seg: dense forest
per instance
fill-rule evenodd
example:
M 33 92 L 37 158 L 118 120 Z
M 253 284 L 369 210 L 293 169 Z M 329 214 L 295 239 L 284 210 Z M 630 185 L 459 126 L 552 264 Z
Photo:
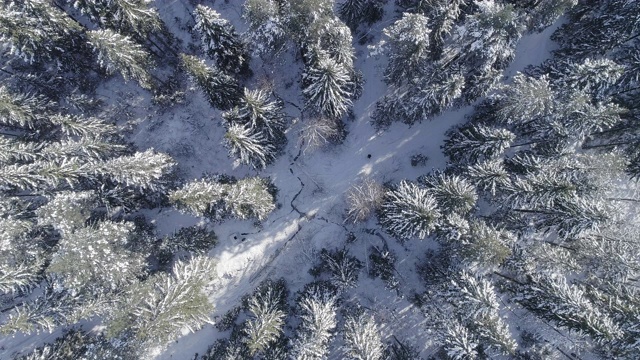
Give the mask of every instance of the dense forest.
M 640 0 L 1 0 L 0 13 L 0 359 L 262 359 L 455 360 L 478 359 L 638 359 L 640 355 L 640 191 Z

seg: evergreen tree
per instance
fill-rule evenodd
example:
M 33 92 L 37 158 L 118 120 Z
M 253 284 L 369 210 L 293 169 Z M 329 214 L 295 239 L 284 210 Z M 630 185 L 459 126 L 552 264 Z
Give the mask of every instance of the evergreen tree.
M 159 17 L 157 9 L 150 7 L 152 0 L 68 0 L 71 5 L 78 9 L 92 20 L 102 26 L 120 33 L 144 39 L 148 34 L 158 30 L 162 27 L 162 22 Z
M 467 169 L 466 177 L 473 183 L 474 183 L 479 190 L 486 191 L 495 196 L 498 190 L 501 190 L 510 185 L 510 179 L 509 174 L 505 168 L 502 160 L 490 160 L 478 164 L 470 165 Z
M 384 45 L 389 58 L 389 62 L 385 74 L 385 80 L 392 84 L 398 85 L 421 76 L 423 69 L 426 68 L 429 60 L 430 43 L 429 37 L 431 31 L 429 28 L 429 21 L 425 16 L 418 14 L 404 13 L 402 18 L 398 20 L 391 26 L 384 29 L 387 44 Z
M 39 224 L 51 226 L 65 236 L 70 235 L 77 229 L 84 228 L 87 221 L 91 215 L 93 209 L 97 202 L 96 194 L 92 191 L 63 191 L 56 194 L 50 199 L 48 203 L 36 210 Z
M 583 59 L 589 57 L 595 57 L 603 54 L 632 40 L 637 37 L 637 20 L 640 10 L 638 3 L 632 1 L 617 0 L 604 2 L 580 2 L 570 10 L 568 15 L 569 21 L 561 26 L 551 37 L 560 44 L 560 48 L 557 52 L 559 56 Z
M 25 1 L 4 3 L 0 8 L 0 42 L 7 44 L 11 54 L 21 58 L 28 63 L 44 60 L 59 60 L 66 50 L 70 50 L 79 43 L 82 28 L 66 14 L 53 6 L 46 0 L 26 0 Z
M 18 93 L 14 93 L 5 86 L 0 86 L 0 124 L 7 126 L 17 126 L 32 129 L 46 121 L 46 112 L 52 107 L 52 103 L 43 96 L 34 95 L 34 94 L 29 95 Z
M 275 148 L 280 149 L 286 144 L 286 138 L 284 132 L 286 128 L 286 120 L 282 102 L 278 101 L 270 100 L 267 92 L 262 90 L 251 90 L 244 88 L 244 95 L 240 97 L 238 105 L 230 111 L 223 113 L 222 116 L 228 123 L 244 125 L 252 130 L 252 132 L 260 134 Z
M 416 236 L 421 239 L 423 239 L 435 230 L 441 216 L 441 214 L 438 208 L 437 201 L 430 191 L 407 181 L 402 181 L 395 189 L 387 190 L 383 202 L 379 217 L 381 225 L 392 235 L 402 240 Z
M 541 0 L 530 3 L 528 11 L 529 19 L 529 27 L 534 30 L 541 31 L 552 24 L 561 16 L 566 13 L 569 9 L 578 4 L 578 0 Z
M 457 321 L 447 327 L 444 333 L 443 340 L 443 345 L 446 352 L 447 356 L 453 360 L 472 360 L 478 358 L 477 346 L 478 348 L 478 340 L 468 332 L 470 331 Z
M 258 292 L 248 300 L 248 309 L 250 314 L 250 318 L 245 325 L 244 331 L 246 335 L 246 343 L 250 353 L 252 356 L 265 350 L 269 345 L 275 341 L 282 335 L 286 313 L 283 311 L 281 301 L 283 295 L 280 289 L 273 287 L 267 287 L 266 291 Z
M 364 313 L 357 315 L 347 315 L 345 321 L 344 330 L 345 352 L 349 359 L 358 360 L 382 360 L 384 351 L 377 325 L 373 317 Z
M 303 153 L 311 152 L 331 143 L 339 143 L 345 135 L 343 129 L 343 123 L 339 120 L 326 117 L 321 117 L 319 118 L 307 120 L 303 125 L 298 138 L 299 145 Z
M 95 227 L 81 227 L 70 233 L 65 233 L 60 240 L 59 249 L 52 258 L 52 262 L 47 271 L 62 277 L 65 286 L 79 292 L 85 291 L 97 293 L 115 291 L 135 282 L 138 276 L 142 276 L 146 263 L 144 257 L 125 249 L 130 240 L 133 224 L 127 223 L 101 222 Z
M 458 163 L 463 162 L 477 163 L 482 160 L 490 160 L 500 156 L 511 146 L 516 137 L 513 133 L 506 129 L 493 128 L 482 125 L 468 125 L 454 131 L 450 138 L 446 140 L 443 149 L 445 154 L 453 161 Z
M 549 78 L 546 74 L 538 79 L 518 73 L 513 77 L 513 83 L 505 87 L 501 94 L 497 96 L 498 102 L 496 114 L 498 119 L 503 123 L 521 125 L 550 115 L 555 111 L 557 95 L 552 90 Z
M 274 0 L 248 0 L 244 3 L 243 10 L 243 17 L 249 24 L 249 31 L 248 36 L 251 41 L 247 42 L 252 46 L 254 46 L 257 52 L 261 54 L 277 53 L 282 50 L 286 41 L 286 27 L 284 20 L 280 14 L 280 6 L 278 1 Z
M 466 16 L 464 25 L 456 28 L 452 35 L 451 42 L 444 49 L 442 63 L 444 68 L 457 64 L 462 67 L 467 69 L 467 86 L 465 91 L 467 100 L 471 100 L 483 95 L 493 87 L 504 69 L 515 56 L 515 47 L 524 29 L 518 11 L 511 5 L 504 5 L 492 0 L 474 2 L 480 11 Z
M 53 124 L 60 127 L 61 131 L 67 136 L 76 136 L 86 138 L 107 138 L 117 133 L 117 129 L 115 125 L 105 123 L 105 122 L 97 118 L 85 118 L 77 115 L 65 114 L 54 114 L 47 119 Z
M 276 208 L 274 196 L 272 195 L 269 183 L 266 179 L 258 177 L 249 177 L 240 180 L 228 187 L 227 193 L 225 197 L 226 205 L 234 216 L 241 219 L 256 218 L 261 221 L 265 219 Z
M 26 261 L 18 263 L 7 261 L 0 262 L 0 294 L 5 295 L 12 295 L 26 292 L 37 285 L 37 284 L 41 279 L 42 270 L 45 264 L 43 259 L 38 259 L 34 262 L 30 262 Z M 0 221 L 0 225 L 11 225 L 4 221 Z M 11 231 L 12 229 L 5 227 L 7 230 Z M 3 246 L 3 250 L 8 250 Z
M 352 44 L 353 40 L 350 29 L 337 18 L 329 18 L 313 23 L 310 30 L 310 38 L 305 45 L 308 47 L 305 59 L 307 64 L 312 64 L 318 61 L 321 56 L 329 56 L 338 64 L 343 66 L 351 74 L 354 68 L 353 61 L 355 57 L 353 45 Z
M 59 142 L 49 143 L 45 143 L 45 145 L 40 151 L 39 156 L 44 159 L 51 160 L 71 161 L 76 160 L 88 163 L 96 163 L 118 154 L 124 152 L 125 148 L 124 146 L 111 143 L 94 138 L 86 137 L 76 140 L 63 140 Z
M 26 162 L 35 160 L 38 157 L 36 153 L 39 149 L 38 143 L 15 141 L 1 136 L 0 141 L 0 163 L 9 164 L 19 162 Z
M 333 336 L 333 332 L 337 326 L 336 311 L 337 306 L 335 297 L 325 290 L 315 286 L 302 296 L 299 305 L 302 311 L 301 315 L 302 323 L 300 326 L 298 336 L 293 345 L 293 357 L 297 360 L 304 360 L 323 359 L 327 357 L 329 343 Z
M 581 286 L 568 284 L 564 277 L 556 276 L 536 276 L 532 278 L 532 283 L 521 287 L 521 297 L 519 301 L 522 305 L 533 311 L 541 317 L 557 322 L 559 325 L 590 336 L 598 342 L 606 342 L 617 339 L 622 336 L 621 330 L 603 310 L 597 307 L 587 298 L 584 290 Z
M 469 262 L 487 267 L 502 265 L 505 261 L 512 253 L 511 249 L 516 240 L 515 235 L 507 230 L 497 228 L 478 220 L 468 222 L 468 228 L 459 240 L 462 245 L 460 252 L 463 258 Z
M 322 249 L 320 256 L 320 263 L 309 271 L 316 276 L 324 272 L 328 272 L 331 276 L 330 282 L 338 289 L 344 289 L 356 286 L 361 268 L 362 268 L 362 263 L 356 258 L 350 255 L 346 249 L 340 249 L 332 250 Z
M 136 340 L 142 343 L 154 345 L 160 345 L 172 340 L 181 335 L 184 328 L 194 332 L 206 324 L 211 324 L 210 316 L 213 308 L 204 292 L 205 288 L 215 275 L 214 262 L 206 257 L 195 257 L 188 261 L 178 261 L 173 267 L 171 274 L 163 273 L 156 274 L 136 287 L 128 297 L 130 303 L 126 304 L 114 314 L 109 323 L 109 333 L 116 334 L 130 330 L 134 332 Z
M 428 66 L 427 69 L 420 70 L 424 73 L 419 77 L 412 79 L 407 83 L 392 89 L 390 94 L 384 96 L 376 105 L 376 109 L 372 117 L 376 126 L 381 128 L 389 126 L 393 122 L 399 120 L 407 124 L 412 124 L 426 120 L 450 107 L 461 97 L 465 84 L 464 76 L 458 71 L 447 71 L 436 66 Z
M 241 219 L 245 219 L 254 217 L 263 221 L 275 208 L 275 200 L 267 180 L 259 177 L 248 177 L 235 182 L 225 184 L 206 180 L 195 181 L 187 184 L 180 189 L 169 193 L 169 199 L 183 209 L 197 216 L 211 216 L 215 218 L 220 218 L 229 214 Z
M 438 202 L 439 207 L 449 212 L 457 212 L 464 215 L 471 211 L 475 206 L 477 201 L 477 195 L 474 187 L 464 179 L 458 176 L 450 176 L 440 173 L 426 176 L 420 177 L 418 181 L 428 187 Z
M 97 54 L 99 65 L 109 74 L 119 71 L 125 80 L 134 79 L 145 89 L 150 89 L 154 86 L 152 76 L 149 72 L 149 69 L 152 65 L 151 60 L 148 54 L 142 47 L 127 37 L 110 30 L 96 30 L 87 32 L 87 36 L 89 43 Z
M 462 272 L 457 280 L 452 281 L 452 293 L 449 301 L 459 307 L 459 311 L 462 317 L 468 319 L 470 325 L 475 331 L 482 347 L 487 348 L 493 348 L 505 355 L 513 355 L 517 347 L 517 343 L 513 339 L 507 326 L 498 314 L 499 306 L 496 293 L 493 286 L 489 281 L 470 274 L 466 272 Z
M 564 171 L 560 168 L 549 166 L 536 173 L 527 174 L 523 177 L 516 178 L 511 185 L 505 188 L 507 194 L 506 199 L 512 207 L 552 207 L 556 202 L 569 201 L 576 198 L 590 198 L 597 189 L 593 178 L 583 171 Z
M 383 14 L 383 6 L 384 4 L 379 1 L 373 0 L 345 0 L 340 4 L 338 6 L 338 13 L 341 18 L 349 27 L 355 31 L 360 23 L 364 22 L 370 25 L 379 20 Z
M 236 105 L 241 97 L 241 90 L 235 79 L 216 68 L 207 66 L 203 60 L 191 55 L 181 54 L 181 63 L 186 72 L 189 74 L 191 78 L 204 93 L 213 107 L 223 110 L 227 110 Z
M 282 12 L 284 16 L 284 21 L 287 27 L 287 31 L 290 37 L 296 42 L 302 46 L 309 37 L 309 32 L 311 25 L 317 21 L 321 21 L 335 17 L 333 13 L 334 0 L 291 0 L 287 4 L 283 4 L 284 8 Z
M 256 169 L 263 169 L 275 159 L 277 152 L 277 148 L 266 139 L 264 133 L 256 132 L 248 125 L 236 124 L 231 124 L 228 128 L 225 137 L 225 143 L 229 149 L 229 154 L 237 158 L 241 163 L 250 165 Z
M 181 189 L 175 190 L 169 193 L 169 199 L 181 209 L 183 209 L 197 216 L 204 216 L 212 213 L 215 208 L 220 206 L 218 204 L 223 202 L 227 186 L 220 183 L 203 180 L 190 182 L 184 185 Z
M 462 9 L 468 0 L 432 0 L 426 1 L 418 0 L 419 8 L 411 11 L 424 10 L 425 16 L 430 19 L 429 25 L 432 30 L 430 34 L 431 53 L 433 59 L 438 59 L 442 52 L 445 42 L 446 37 L 449 36 L 455 25 L 462 13 Z
M 174 168 L 175 162 L 168 156 L 161 153 L 156 153 L 151 149 L 141 152 L 136 152 L 135 154 L 113 158 L 97 165 L 95 170 L 98 174 L 105 175 L 116 182 L 143 189 L 148 189 L 152 190 L 157 189 L 162 186 L 162 179 Z
M 316 62 L 305 69 L 303 76 L 303 93 L 307 100 L 307 106 L 311 106 L 315 111 L 323 115 L 335 118 L 341 117 L 349 108 L 351 101 L 353 83 L 349 74 L 345 68 L 330 57 L 326 56 L 320 56 Z
M 221 18 L 219 13 L 209 7 L 202 5 L 197 5 L 194 12 L 196 23 L 194 28 L 200 34 L 204 50 L 211 59 L 213 59 L 220 68 L 225 71 L 235 73 L 246 72 L 248 69 L 248 56 L 244 45 L 235 31 L 232 25 L 226 20 Z

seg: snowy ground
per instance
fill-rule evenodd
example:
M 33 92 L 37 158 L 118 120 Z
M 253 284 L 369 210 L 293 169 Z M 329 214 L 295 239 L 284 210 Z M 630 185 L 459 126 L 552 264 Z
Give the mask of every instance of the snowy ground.
M 386 85 L 381 81 L 385 60 L 369 56 L 366 46 L 356 45 L 356 65 L 364 74 L 366 82 L 362 97 L 354 103 L 355 120 L 347 124 L 349 134 L 343 144 L 333 148 L 298 157 L 297 134 L 300 124 L 300 111 L 290 104 L 286 110 L 294 120 L 287 135 L 289 142 L 284 155 L 259 174 L 271 178 L 279 190 L 277 202 L 281 205 L 258 229 L 251 221 L 230 220 L 220 224 L 210 224 L 221 241 L 209 254 L 218 261 L 218 277 L 211 286 L 209 297 L 216 309 L 213 318 L 219 317 L 236 305 L 243 295 L 251 292 L 263 279 L 285 277 L 291 291 L 295 292 L 313 279 L 307 272 L 321 248 L 343 248 L 349 230 L 356 234 L 357 239 L 348 250 L 366 264 L 368 248 L 372 245 L 382 247 L 382 238 L 362 231 L 377 228 L 374 220 L 356 226 L 344 223 L 344 193 L 353 184 L 366 176 L 382 182 L 412 179 L 446 165 L 440 148 L 446 130 L 462 121 L 472 108 L 468 107 L 446 112 L 429 122 L 409 126 L 397 123 L 383 133 L 376 132 L 369 122 L 376 102 L 386 91 Z M 132 86 L 123 87 L 119 79 L 108 83 L 100 91 L 101 96 L 112 100 L 113 106 L 122 112 L 122 120 L 132 124 L 131 140 L 142 150 L 152 147 L 159 151 L 166 152 L 178 160 L 181 173 L 188 179 L 200 178 L 204 173 L 223 173 L 241 177 L 257 173 L 247 167 L 234 164 L 221 143 L 224 132 L 219 112 L 212 109 L 197 91 L 188 92 L 186 102 L 162 113 L 149 114 L 149 97 Z M 422 289 L 416 274 L 416 265 L 433 242 L 416 240 L 403 245 L 382 233 L 388 245 L 398 259 L 396 266 L 400 276 L 400 296 L 394 291 L 386 290 L 381 280 L 368 278 L 365 268 L 361 274 L 359 286 L 346 294 L 346 301 L 356 300 L 373 311 L 386 343 L 394 335 L 420 347 L 424 358 L 431 339 L 421 324 L 426 321 L 406 298 Z M 255 59 L 252 65 L 256 79 L 270 77 L 276 92 L 284 99 L 299 106 L 303 104 L 299 87 L 300 73 L 299 64 L 292 67 L 286 53 L 282 64 L 264 64 Z M 555 26 L 541 33 L 528 35 L 521 40 L 514 63 L 504 74 L 509 78 L 529 64 L 538 64 L 545 60 L 553 46 L 549 37 Z M 184 336 L 167 348 L 157 359 L 192 359 L 196 353 L 201 354 L 221 336 L 213 326 L 208 326 L 198 332 Z M 159 236 L 207 220 L 182 214 L 170 208 L 146 212 L 149 219 L 155 223 Z M 181 28 L 190 17 L 186 12 L 188 3 L 172 0 L 158 0 L 156 5 L 172 32 L 188 43 L 191 36 Z M 207 5 L 212 6 L 241 31 L 246 28 L 240 17 L 241 1 L 210 1 Z M 390 0 L 384 20 L 376 24 L 370 33 L 380 35 L 381 29 L 392 22 L 394 5 Z M 411 167 L 410 156 L 424 153 L 430 158 L 425 166 Z M 341 359 L 339 351 L 333 351 L 332 358 Z M 47 334 L 48 342 L 56 337 Z

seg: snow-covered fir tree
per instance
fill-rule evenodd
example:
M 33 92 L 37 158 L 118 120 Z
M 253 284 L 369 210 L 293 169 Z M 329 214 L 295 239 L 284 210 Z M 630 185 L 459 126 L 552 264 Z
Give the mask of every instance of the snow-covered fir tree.
M 230 124 L 237 124 L 246 126 L 254 132 L 262 135 L 274 148 L 281 149 L 286 143 L 286 138 L 284 132 L 286 128 L 286 116 L 283 110 L 283 105 L 282 101 L 276 100 L 272 100 L 267 92 L 263 90 L 250 90 L 245 87 L 243 95 L 239 98 L 237 106 L 221 115 Z
M 472 100 L 483 95 L 493 88 L 501 75 L 503 70 L 515 56 L 515 47 L 524 29 L 519 12 L 512 4 L 505 4 L 492 0 L 474 1 L 479 10 L 477 13 L 466 15 L 464 24 L 456 27 L 452 34 L 451 40 L 443 50 L 442 66 L 446 68 L 456 64 L 466 69 L 467 85 L 465 89 L 465 99 Z
M 25 94 L 12 91 L 4 85 L 0 87 L 0 123 L 7 126 L 11 126 L 15 125 L 21 127 L 32 129 L 43 122 L 46 122 L 46 114 L 52 106 L 51 102 L 43 96 L 32 94 Z
M 180 336 L 184 329 L 193 332 L 212 322 L 210 318 L 213 307 L 204 292 L 209 283 L 215 276 L 215 264 L 212 259 L 205 257 L 195 257 L 189 260 L 176 262 L 172 269 L 171 273 L 158 273 L 134 287 L 128 297 L 128 302 L 121 305 L 117 312 L 111 316 L 108 325 L 108 333 L 113 334 L 133 331 L 136 341 L 150 345 L 162 345 Z
M 429 19 L 421 14 L 404 13 L 402 18 L 398 20 L 391 26 L 384 29 L 385 39 L 384 48 L 389 60 L 385 74 L 385 80 L 394 85 L 399 85 L 422 75 L 422 71 L 426 68 L 430 57 L 430 39 Z
M 331 276 L 330 281 L 336 288 L 341 289 L 351 288 L 356 286 L 361 268 L 363 267 L 361 262 L 355 257 L 349 254 L 346 249 L 339 249 L 331 250 L 323 249 L 320 253 L 320 264 L 311 270 L 316 275 L 323 272 L 328 272 Z
M 42 225 L 48 225 L 53 226 L 56 230 L 65 235 L 73 233 L 76 229 L 83 228 L 91 215 L 93 209 L 97 202 L 97 198 L 95 192 L 91 191 L 63 191 L 56 194 L 51 198 L 47 204 L 37 209 L 36 213 L 38 216 L 38 223 Z
M 350 108 L 353 84 L 350 74 L 344 67 L 331 57 L 320 55 L 316 62 L 307 67 L 303 75 L 303 93 L 307 100 L 307 105 L 320 114 L 334 118 L 340 118 Z
M 518 73 L 513 78 L 513 83 L 505 87 L 498 97 L 498 102 L 496 114 L 498 119 L 502 122 L 508 124 L 521 124 L 550 115 L 554 111 L 556 104 L 556 94 L 552 91 L 550 82 L 548 76 L 543 76 L 538 79 Z
M 412 12 L 424 12 L 424 14 L 429 20 L 429 25 L 431 30 L 430 35 L 430 45 L 432 58 L 437 59 L 441 56 L 443 47 L 445 43 L 445 39 L 450 35 L 454 27 L 463 13 L 462 8 L 470 2 L 467 0 L 434 0 L 426 1 L 420 0 L 415 2 L 414 8 L 408 9 Z
M 310 37 L 305 45 L 308 47 L 305 57 L 305 61 L 312 64 L 318 61 L 320 57 L 328 55 L 338 64 L 343 66 L 349 73 L 353 72 L 353 61 L 355 57 L 351 32 L 348 27 L 337 18 L 327 18 L 313 23 L 310 30 Z
M 280 13 L 280 5 L 278 1 L 274 0 L 247 0 L 243 6 L 243 17 L 249 24 L 249 31 L 246 35 L 251 40 L 248 45 L 254 48 L 258 54 L 277 54 L 282 50 L 286 42 L 286 25 L 283 18 Z
M 337 320 L 336 316 L 337 310 L 336 298 L 325 289 L 318 287 L 313 287 L 306 292 L 298 303 L 302 311 L 301 317 L 302 323 L 299 328 L 297 337 L 293 344 L 292 355 L 296 360 L 306 360 L 323 359 L 327 357 L 329 343 L 332 338 L 337 325 Z
M 111 30 L 96 30 L 86 32 L 89 43 L 97 54 L 98 62 L 101 67 L 109 74 L 119 71 L 125 80 L 134 79 L 145 89 L 149 89 L 153 88 L 154 84 L 152 76 L 148 70 L 152 67 L 152 63 L 149 54 L 138 44 L 126 36 L 121 35 Z
M 479 220 L 475 220 L 468 223 L 468 228 L 464 234 L 459 239 L 462 245 L 460 256 L 471 263 L 486 267 L 499 266 L 511 255 L 513 246 L 516 241 L 516 236 L 508 230 L 497 228 Z
M 456 212 L 463 215 L 468 213 L 475 207 L 477 200 L 477 195 L 474 186 L 468 183 L 465 179 L 455 175 L 451 176 L 441 173 L 424 176 L 419 178 L 419 182 L 423 184 L 429 188 L 432 194 L 436 199 L 440 208 L 447 212 Z
M 238 103 L 242 93 L 240 88 L 236 80 L 215 67 L 208 66 L 203 60 L 191 55 L 181 54 L 181 64 L 191 78 L 204 93 L 213 107 L 223 110 L 228 110 Z
M 359 360 L 382 360 L 384 353 L 384 349 L 378 327 L 372 315 L 370 315 L 363 312 L 358 315 L 347 315 L 345 321 L 343 333 L 345 344 L 345 354 L 348 359 Z
M 159 30 L 163 26 L 157 9 L 150 6 L 153 2 L 152 0 L 67 0 L 71 5 L 80 11 L 102 27 L 110 29 L 129 36 L 133 36 L 143 39 L 149 34 Z
M 267 286 L 267 288 L 254 294 L 248 301 L 248 309 L 250 316 L 244 328 L 244 333 L 247 335 L 245 341 L 251 355 L 255 355 L 262 352 L 282 334 L 283 330 L 286 313 L 282 307 L 282 288 Z
M 143 189 L 156 189 L 162 187 L 162 178 L 171 172 L 176 163 L 172 158 L 165 154 L 161 153 L 156 153 L 152 148 L 143 152 L 137 152 L 131 155 L 116 157 L 96 165 L 96 172 L 109 178 L 117 182 Z
M 471 165 L 467 168 L 467 172 L 465 176 L 473 183 L 476 185 L 476 188 L 482 191 L 486 191 L 492 195 L 495 196 L 499 188 L 500 189 L 505 188 L 510 185 L 510 179 L 509 174 L 505 168 L 502 160 L 496 159 L 494 160 L 490 160 Z
M 180 189 L 173 191 L 169 194 L 169 199 L 180 208 L 197 216 L 210 216 L 218 219 L 228 214 L 241 219 L 254 218 L 264 220 L 275 208 L 275 200 L 267 180 L 259 177 L 248 177 L 235 182 L 223 184 L 215 181 L 203 180 L 187 183 Z
M 532 283 L 521 287 L 521 296 L 519 302 L 543 318 L 557 322 L 559 325 L 590 336 L 598 342 L 608 342 L 619 338 L 623 335 L 619 327 L 603 309 L 596 306 L 589 300 L 582 286 L 569 284 L 564 277 L 546 274 L 542 274 L 532 277 Z
M 352 29 L 356 29 L 361 22 L 365 22 L 370 24 L 376 21 L 381 17 L 383 12 L 382 3 L 375 0 L 345 0 L 338 5 L 338 13 L 343 21 Z
M 225 135 L 225 143 L 229 150 L 230 155 L 238 159 L 240 163 L 250 165 L 256 169 L 262 169 L 275 160 L 277 153 L 277 148 L 272 144 L 268 140 L 264 134 L 253 129 L 249 125 L 245 125 L 234 123 L 229 126 Z
M 373 115 L 374 125 L 380 128 L 388 127 L 392 122 L 399 121 L 410 125 L 429 119 L 452 106 L 462 95 L 465 85 L 465 79 L 462 73 L 457 70 L 452 71 L 435 66 L 427 66 L 420 76 L 412 78 L 406 83 L 392 88 L 390 92 L 377 102 L 375 111 Z
M 134 224 L 129 223 L 101 222 L 93 227 L 84 227 L 76 229 L 71 233 L 65 233 L 60 241 L 59 248 L 53 257 L 47 271 L 62 277 L 65 286 L 76 291 L 110 292 L 134 283 L 144 272 L 146 265 L 145 259 L 139 254 L 127 250 Z
M 204 216 L 213 212 L 216 207 L 222 206 L 223 200 L 227 189 L 226 185 L 213 181 L 202 180 L 190 182 L 186 184 L 181 188 L 173 191 L 169 193 L 169 199 L 180 208 L 196 216 Z
M 514 355 L 517 348 L 517 344 L 510 333 L 508 326 L 498 314 L 500 308 L 496 292 L 492 284 L 487 280 L 473 275 L 466 272 L 462 272 L 457 280 L 452 281 L 452 292 L 450 295 L 449 301 L 457 307 L 461 317 L 474 331 L 480 341 L 480 346 L 487 351 L 487 350 L 505 355 Z
M 568 9 L 578 4 L 579 0 L 541 0 L 533 3 L 529 3 L 525 9 L 526 9 L 529 19 L 529 27 L 533 30 L 540 31 L 554 23 L 559 17 L 566 13 Z
M 86 118 L 82 116 L 70 114 L 54 114 L 47 118 L 53 124 L 60 127 L 60 130 L 67 136 L 75 136 L 89 138 L 98 138 L 98 139 L 111 137 L 117 133 L 117 127 L 102 120 L 94 117 Z
M 453 161 L 458 162 L 469 162 L 473 164 L 483 160 L 490 160 L 500 156 L 509 148 L 516 139 L 516 135 L 506 129 L 488 127 L 484 125 L 479 124 L 477 125 L 468 125 L 456 130 L 452 133 L 451 137 L 446 140 L 443 149 L 444 153 Z
M 429 190 L 407 181 L 401 181 L 396 188 L 387 190 L 383 200 L 383 204 L 379 213 L 379 220 L 384 229 L 394 236 L 401 240 L 409 239 L 415 236 L 422 240 L 434 231 L 442 215 L 438 206 L 436 199 Z
M 284 8 L 283 14 L 289 37 L 298 44 L 302 45 L 310 36 L 309 32 L 312 24 L 317 21 L 334 17 L 333 10 L 334 4 L 334 0 L 292 0 L 282 5 Z
M 640 8 L 636 2 L 624 1 L 600 2 L 579 2 L 571 8 L 568 14 L 569 21 L 553 34 L 552 39 L 560 44 L 559 55 L 566 57 L 571 57 L 583 59 L 590 56 L 599 55 L 635 39 L 637 34 L 635 25 L 629 26 L 634 23 L 640 13 Z
M 235 73 L 246 72 L 249 60 L 245 45 L 240 38 L 231 24 L 227 20 L 223 19 L 217 11 L 204 5 L 200 4 L 195 7 L 194 14 L 196 22 L 194 29 L 200 34 L 203 48 L 207 55 L 216 62 L 217 66 L 227 72 Z
M 256 218 L 261 221 L 265 219 L 276 208 L 274 196 L 271 191 L 269 183 L 266 179 L 258 177 L 247 177 L 236 182 L 228 187 L 224 200 L 226 205 L 234 216 L 241 219 Z
M 60 60 L 66 50 L 69 50 L 80 42 L 80 34 L 82 27 L 71 19 L 68 15 L 45 0 L 27 0 L 16 2 L 12 1 L 4 3 L 0 8 L 0 41 L 8 47 L 11 54 L 20 58 L 29 64 L 42 60 Z
M 447 356 L 453 360 L 472 360 L 478 358 L 478 353 L 477 349 L 478 343 L 478 339 L 471 334 L 468 329 L 455 320 L 452 324 L 447 327 L 443 335 L 443 346 Z

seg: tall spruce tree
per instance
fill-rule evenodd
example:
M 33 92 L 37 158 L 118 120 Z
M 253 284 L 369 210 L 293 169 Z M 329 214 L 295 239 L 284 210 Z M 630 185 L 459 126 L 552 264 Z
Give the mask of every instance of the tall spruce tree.
M 150 89 L 154 87 L 154 82 L 149 70 L 152 65 L 150 57 L 146 51 L 139 45 L 129 38 L 110 30 L 97 30 L 87 32 L 87 36 L 89 43 L 97 54 L 99 65 L 109 74 L 119 71 L 125 80 L 134 79 L 145 89 Z
M 182 66 L 192 79 L 206 96 L 213 107 L 223 110 L 227 110 L 236 105 L 241 98 L 241 90 L 236 80 L 215 67 L 208 66 L 203 60 L 191 55 L 181 54 L 181 62 Z
M 422 240 L 435 230 L 438 223 L 441 217 L 441 213 L 436 199 L 429 190 L 412 183 L 405 181 L 401 181 L 399 185 L 394 189 L 387 190 L 379 214 L 379 219 L 382 226 L 390 233 L 394 236 L 402 240 L 416 236 Z
M 220 17 L 218 12 L 204 5 L 197 5 L 194 11 L 196 22 L 194 29 L 200 34 L 203 48 L 209 57 L 215 61 L 218 67 L 227 72 L 236 73 L 246 72 L 248 68 L 248 55 L 244 44 L 231 24 L 226 20 Z

